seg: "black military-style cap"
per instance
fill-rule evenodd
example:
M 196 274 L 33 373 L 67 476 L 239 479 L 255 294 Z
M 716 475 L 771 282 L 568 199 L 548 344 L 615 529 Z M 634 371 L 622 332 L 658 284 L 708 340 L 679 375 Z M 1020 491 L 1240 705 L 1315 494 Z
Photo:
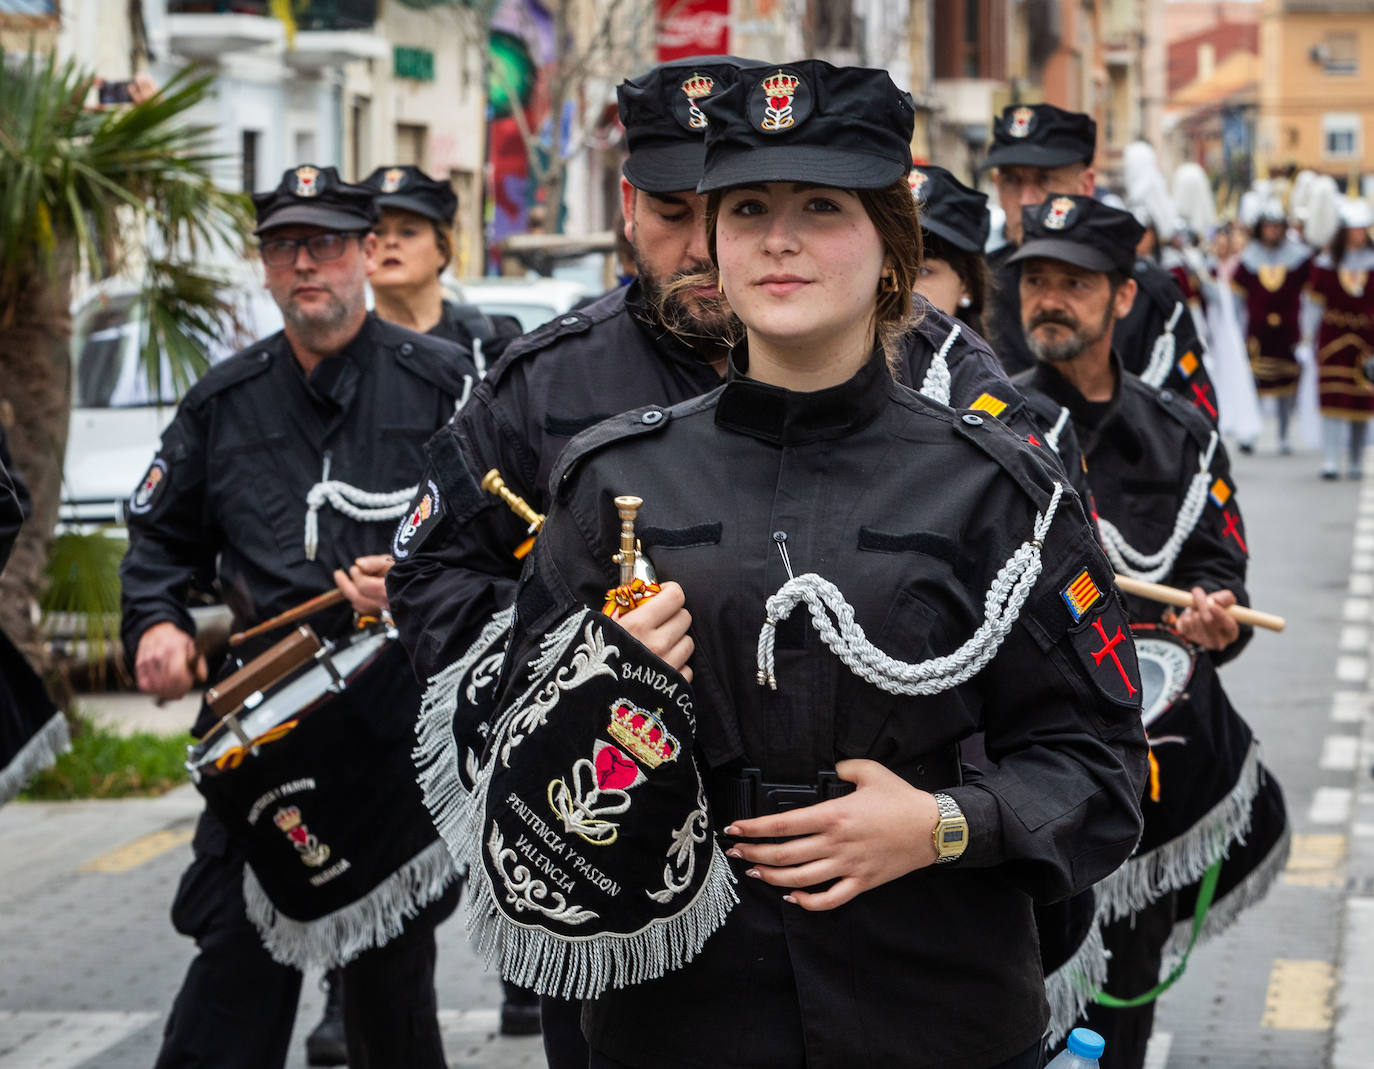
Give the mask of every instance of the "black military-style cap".
M 937 166 L 917 165 L 908 176 L 912 191 L 921 209 L 920 222 L 922 229 L 943 239 L 958 248 L 968 252 L 981 253 L 988 239 L 990 223 L 987 207 L 987 195 L 965 186 L 946 170 Z
M 629 154 L 621 169 L 626 179 L 637 188 L 654 194 L 694 190 L 701 175 L 704 153 L 704 135 L 708 120 L 699 106 L 731 85 L 739 68 L 756 62 L 725 55 L 707 55 L 664 63 L 637 78 L 624 81 L 617 89 L 619 117 L 625 129 Z
M 293 224 L 312 225 L 338 231 L 357 231 L 371 229 L 377 218 L 377 210 L 373 204 L 374 191 L 340 179 L 335 168 L 305 164 L 286 170 L 276 190 L 252 194 L 257 223 L 255 234 L 261 234 L 268 229 Z
M 734 86 L 704 104 L 710 123 L 706 133 L 706 160 L 699 193 L 752 183 L 778 181 L 812 182 L 842 189 L 880 189 L 902 179 L 911 168 L 910 144 L 916 115 L 910 95 L 896 87 L 885 70 L 835 66 L 820 60 L 809 59 L 791 63 L 740 69 Z
M 1067 111 L 1047 103 L 1029 105 L 1009 105 L 994 123 L 993 143 L 981 168 L 1019 165 L 1052 168 L 1077 163 L 1091 164 L 1095 153 L 1096 137 L 1096 122 L 1086 114 Z
M 375 192 L 375 203 L 378 208 L 395 208 L 415 213 L 446 226 L 451 225 L 458 206 L 457 196 L 449 183 L 432 178 L 415 166 L 380 167 L 362 181 L 361 185 Z
M 1078 195 L 1053 195 L 1041 204 L 1022 208 L 1023 240 L 1021 246 L 1009 259 L 1009 263 L 1041 258 L 1058 260 L 1090 270 L 1107 273 L 1117 271 L 1129 276 L 1134 268 L 1137 246 L 1145 230 L 1131 213 L 1111 207 L 1091 197 Z

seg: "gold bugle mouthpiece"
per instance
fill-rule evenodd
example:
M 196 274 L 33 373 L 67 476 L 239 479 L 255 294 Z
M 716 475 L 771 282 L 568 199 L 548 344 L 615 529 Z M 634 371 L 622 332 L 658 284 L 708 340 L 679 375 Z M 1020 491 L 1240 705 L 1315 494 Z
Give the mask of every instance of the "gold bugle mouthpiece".
M 480 486 L 483 490 L 500 498 L 516 515 L 529 524 L 530 533 L 537 532 L 542 526 L 546 516 L 537 512 L 522 498 L 507 487 L 498 469 L 493 468 L 487 472 L 480 482 Z

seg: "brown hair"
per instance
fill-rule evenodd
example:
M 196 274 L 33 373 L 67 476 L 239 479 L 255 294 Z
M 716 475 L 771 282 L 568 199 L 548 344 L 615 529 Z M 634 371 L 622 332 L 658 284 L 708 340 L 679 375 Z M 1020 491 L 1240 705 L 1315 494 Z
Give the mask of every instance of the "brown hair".
M 921 267 L 922 245 L 917 206 L 907 179 L 903 178 L 882 189 L 854 191 L 878 233 L 886 254 L 883 275 L 893 279 L 880 285 L 875 311 L 875 333 L 890 366 L 895 369 L 900 362 L 899 340 L 912 324 L 912 295 Z M 709 193 L 705 216 L 709 257 L 718 268 L 716 230 L 723 191 Z M 666 288 L 669 294 L 701 285 L 701 278 L 682 280 Z
M 982 252 L 970 252 L 961 248 L 933 233 L 924 233 L 924 255 L 930 259 L 945 260 L 958 276 L 968 295 L 969 306 L 956 309 L 955 316 L 982 337 L 986 337 L 982 316 L 996 292 L 996 282 Z
M 451 229 L 435 220 L 434 225 L 436 245 L 443 261 L 437 273 L 441 276 L 452 260 L 453 250 L 453 234 Z

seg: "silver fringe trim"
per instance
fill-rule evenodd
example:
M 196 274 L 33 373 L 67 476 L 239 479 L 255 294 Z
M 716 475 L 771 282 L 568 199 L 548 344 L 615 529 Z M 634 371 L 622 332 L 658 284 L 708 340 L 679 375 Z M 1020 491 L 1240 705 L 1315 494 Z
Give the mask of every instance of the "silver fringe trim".
M 1095 919 L 1083 942 L 1073 956 L 1045 980 L 1045 991 L 1050 1010 L 1049 1034 L 1051 1046 L 1058 1044 L 1083 1018 L 1096 993 L 1104 987 L 1107 980 L 1110 952 L 1106 949 L 1100 925 Z
M 470 869 L 466 923 L 472 945 L 489 969 L 495 960 L 504 979 L 539 993 L 565 999 L 594 999 L 609 988 L 620 988 L 653 980 L 692 961 L 710 935 L 719 928 L 738 901 L 734 876 L 717 842 L 713 843 L 707 876 L 693 901 L 677 914 L 626 935 L 610 933 L 571 939 L 561 938 L 542 929 L 519 924 L 497 910 L 494 888 L 484 865 L 479 862 Z
M 0 772 L 0 806 L 18 795 L 34 775 L 52 766 L 59 757 L 72 749 L 66 715 L 58 710 L 39 731 L 34 734 Z
M 1214 902 L 1206 914 L 1198 939 L 1200 944 L 1226 931 L 1238 918 L 1240 914 L 1263 899 L 1287 865 L 1291 844 L 1291 828 L 1285 827 L 1283 834 L 1260 865 L 1222 899 Z M 1163 952 L 1162 975 L 1167 975 L 1186 951 L 1192 935 L 1192 917 L 1176 923 Z
M 247 915 L 259 932 L 265 949 L 276 962 L 302 970 L 312 967 L 328 969 L 345 964 L 363 952 L 384 945 L 401 934 L 407 919 L 414 918 L 422 908 L 438 898 L 459 875 L 442 841 L 436 840 L 360 899 L 314 921 L 299 921 L 282 914 L 272 903 L 249 865 L 245 865 L 243 889 Z
M 1232 842 L 1243 837 L 1250 828 L 1252 805 L 1264 773 L 1259 759 L 1260 749 L 1258 742 L 1253 741 L 1237 781 L 1230 792 L 1183 834 L 1144 855 L 1131 858 L 1117 870 L 1096 885 L 1099 923 L 1109 923 L 1140 911 L 1164 894 L 1198 882 L 1212 864 L 1225 856 Z
M 463 759 L 452 729 L 461 682 L 510 627 L 514 609 L 510 607 L 496 613 L 488 622 L 473 645 L 455 662 L 428 680 L 416 724 L 416 745 L 412 751 L 418 784 L 425 805 L 438 832 L 461 869 L 471 858 L 460 854 L 454 846 L 465 838 L 460 830 L 470 807 L 470 795 L 460 776 Z

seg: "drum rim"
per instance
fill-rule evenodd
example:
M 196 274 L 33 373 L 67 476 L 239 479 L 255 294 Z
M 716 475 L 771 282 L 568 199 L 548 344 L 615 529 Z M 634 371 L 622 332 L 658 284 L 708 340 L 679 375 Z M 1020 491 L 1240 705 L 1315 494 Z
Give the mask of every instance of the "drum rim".
M 1188 669 L 1182 681 L 1178 685 L 1174 701 L 1186 695 L 1196 672 L 1197 660 L 1202 648 L 1191 642 L 1166 625 L 1153 622 L 1137 622 L 1130 625 L 1133 641 L 1147 640 L 1167 643 L 1184 649 L 1189 655 Z M 1161 710 L 1153 719 L 1157 719 L 1166 710 Z M 1142 722 L 1146 713 L 1142 707 Z

